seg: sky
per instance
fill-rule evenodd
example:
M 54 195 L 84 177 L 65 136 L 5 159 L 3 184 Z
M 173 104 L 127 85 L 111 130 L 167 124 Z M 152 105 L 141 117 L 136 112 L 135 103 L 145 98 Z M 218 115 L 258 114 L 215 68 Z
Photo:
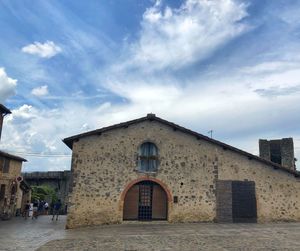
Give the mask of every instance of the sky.
M 0 0 L 0 102 L 12 110 L 12 115 L 6 115 L 0 149 L 22 156 L 28 160 L 23 166 L 23 171 L 53 171 L 70 169 L 71 150 L 63 143 L 62 139 L 76 134 L 141 117 L 151 112 L 162 118 L 208 136 L 208 131 L 213 130 L 213 138 L 249 152 L 258 155 L 258 139 L 272 139 L 293 137 L 296 157 L 300 158 L 300 1 L 290 0 L 269 1 L 265 0 L 180 0 L 113 0 L 89 1 L 55 0 L 51 1 L 15 0 Z

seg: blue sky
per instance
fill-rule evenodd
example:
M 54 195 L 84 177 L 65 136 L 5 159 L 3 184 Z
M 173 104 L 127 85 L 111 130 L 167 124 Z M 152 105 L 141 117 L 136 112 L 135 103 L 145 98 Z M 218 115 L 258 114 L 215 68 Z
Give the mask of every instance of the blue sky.
M 29 160 L 24 166 L 25 171 L 63 170 L 70 168 L 70 151 L 61 141 L 64 137 L 143 116 L 150 112 L 203 134 L 212 129 L 214 138 L 258 155 L 258 138 L 269 138 L 294 137 L 296 157 L 300 158 L 300 53 L 300 1 L 281 0 L 271 1 L 223 0 L 219 1 L 199 0 L 173 1 L 136 0 L 94 1 L 11 1 L 0 0 L 0 101 L 14 112 L 6 117 L 1 145 L 2 149 L 21 155 Z M 37 157 L 30 153 L 46 155 Z

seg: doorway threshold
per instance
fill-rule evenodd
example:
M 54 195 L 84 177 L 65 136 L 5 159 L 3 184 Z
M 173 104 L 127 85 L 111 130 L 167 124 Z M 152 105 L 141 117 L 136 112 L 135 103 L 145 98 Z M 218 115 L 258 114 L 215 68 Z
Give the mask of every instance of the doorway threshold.
M 127 221 L 122 221 L 122 224 L 131 224 L 146 225 L 161 224 L 171 224 L 166 220 L 161 220 L 145 221 L 139 221 L 135 220 L 129 221 L 131 220 L 125 220 Z

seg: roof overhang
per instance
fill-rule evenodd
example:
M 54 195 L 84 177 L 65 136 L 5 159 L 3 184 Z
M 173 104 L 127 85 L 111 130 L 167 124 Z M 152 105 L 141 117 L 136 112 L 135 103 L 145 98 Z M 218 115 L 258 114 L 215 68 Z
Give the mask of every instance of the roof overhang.
M 25 162 L 27 162 L 27 160 L 19 156 L 13 155 L 9 153 L 2 151 L 0 151 L 0 156 L 4 157 L 18 161 Z
M 8 108 L 1 104 L 0 105 L 0 112 L 4 115 L 11 114 L 11 112 Z

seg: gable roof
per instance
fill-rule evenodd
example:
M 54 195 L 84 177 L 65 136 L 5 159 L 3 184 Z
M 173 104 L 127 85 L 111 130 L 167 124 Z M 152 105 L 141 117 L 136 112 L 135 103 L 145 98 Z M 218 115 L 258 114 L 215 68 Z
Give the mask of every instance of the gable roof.
M 27 160 L 21 157 L 14 155 L 8 153 L 0 150 L 0 157 L 4 157 L 15 160 L 23 162 L 27 162 Z
M 5 105 L 0 104 L 0 112 L 6 115 L 6 114 L 10 114 L 11 112 L 9 109 L 4 106 Z
M 204 140 L 221 147 L 225 150 L 230 150 L 245 156 L 249 159 L 253 159 L 265 164 L 269 165 L 275 169 L 279 169 L 292 174 L 296 177 L 300 177 L 300 172 L 293 170 L 289 169 L 278 164 L 264 159 L 252 154 L 219 141 L 206 136 L 173 123 L 155 116 L 155 114 L 147 114 L 147 116 L 133 120 L 121 123 L 91 131 L 79 134 L 63 139 L 63 142 L 71 149 L 72 149 L 74 141 L 78 141 L 80 138 L 93 135 L 101 135 L 101 133 L 120 128 L 126 128 L 131 125 L 134 124 L 146 121 L 156 121 L 171 127 L 175 130 L 177 130 L 188 134 L 194 136 L 198 139 Z

